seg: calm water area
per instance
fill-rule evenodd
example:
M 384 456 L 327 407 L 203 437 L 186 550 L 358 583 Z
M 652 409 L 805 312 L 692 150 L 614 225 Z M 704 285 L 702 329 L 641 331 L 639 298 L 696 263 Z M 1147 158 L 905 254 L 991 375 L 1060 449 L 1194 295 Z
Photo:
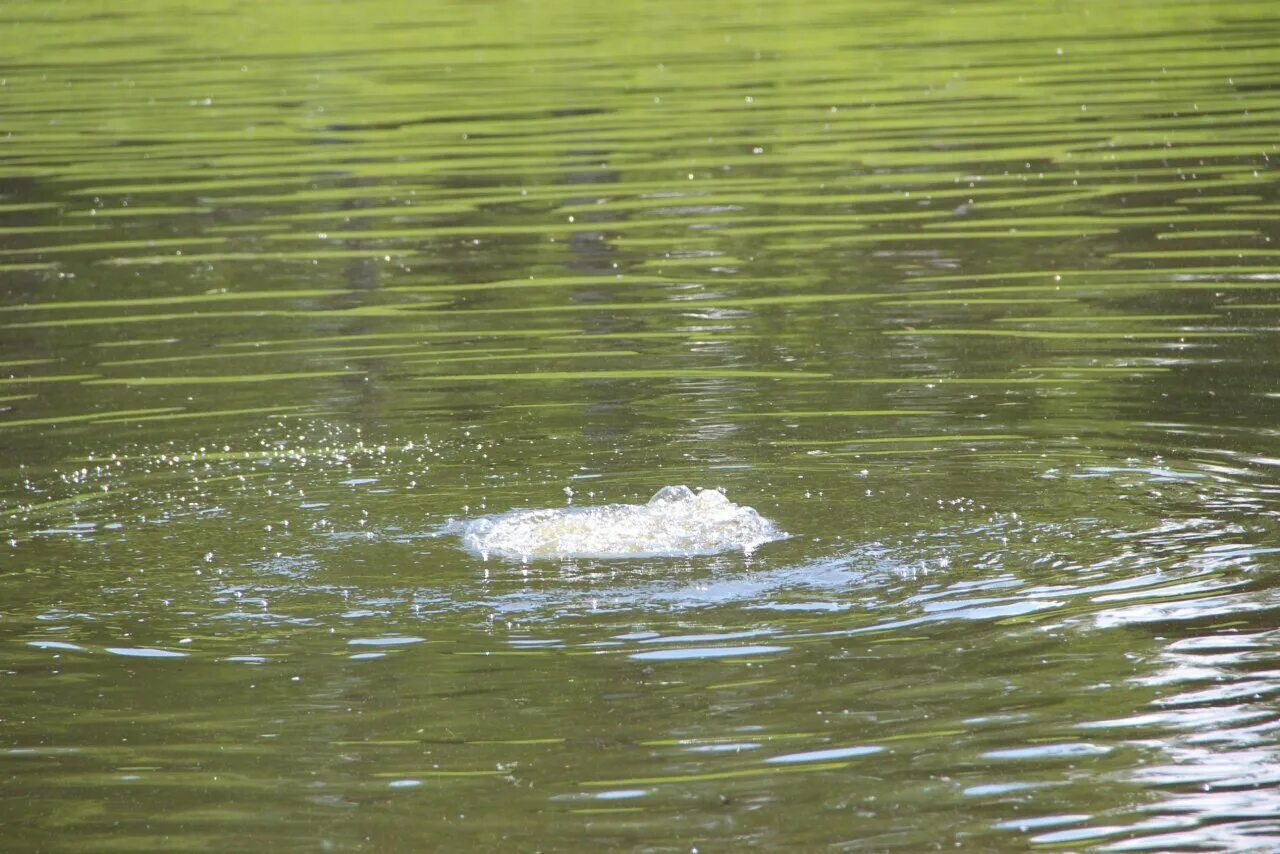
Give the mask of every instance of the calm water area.
M 1280 6 L 1259 2 L 723 2 L 504 0 L 483 3 L 20 0 L 0 5 L 0 821 L 6 850 L 934 850 L 1276 851 L 1280 842 Z M 511 510 L 635 503 L 677 485 L 719 489 L 790 535 L 746 552 L 625 558 L 487 555 L 465 546 L 458 525 Z

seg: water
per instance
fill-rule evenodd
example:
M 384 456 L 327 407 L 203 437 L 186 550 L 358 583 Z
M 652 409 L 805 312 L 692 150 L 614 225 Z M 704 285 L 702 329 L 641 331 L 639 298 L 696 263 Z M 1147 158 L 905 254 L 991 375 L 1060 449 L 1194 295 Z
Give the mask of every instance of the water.
M 26 849 L 742 848 L 1272 850 L 1280 844 L 1277 579 L 1277 128 L 1280 21 L 1270 3 L 704 4 L 318 5 L 67 1 L 4 6 L 0 170 L 0 813 L 11 846 Z M 480 559 L 446 526 L 538 507 L 643 505 L 660 488 L 681 483 L 720 490 L 791 535 L 748 552 L 640 558 Z

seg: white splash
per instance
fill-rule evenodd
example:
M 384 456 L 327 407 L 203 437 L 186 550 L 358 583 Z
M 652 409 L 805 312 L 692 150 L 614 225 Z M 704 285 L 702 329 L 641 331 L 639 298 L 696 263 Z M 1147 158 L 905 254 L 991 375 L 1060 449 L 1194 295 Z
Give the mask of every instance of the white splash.
M 517 511 L 475 519 L 461 524 L 459 531 L 464 546 L 482 557 L 498 556 L 523 560 L 542 558 L 623 558 L 707 555 L 733 551 L 749 553 L 761 545 L 787 536 L 753 508 L 734 504 L 722 492 L 712 489 L 692 490 L 686 486 L 666 486 L 643 505 L 624 504 Z

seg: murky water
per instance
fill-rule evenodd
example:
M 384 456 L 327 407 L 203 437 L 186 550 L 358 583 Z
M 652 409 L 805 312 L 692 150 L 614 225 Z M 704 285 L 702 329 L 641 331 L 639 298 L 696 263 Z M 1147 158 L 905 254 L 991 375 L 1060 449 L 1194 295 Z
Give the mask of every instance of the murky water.
M 1280 847 L 1279 382 L 1280 20 L 1271 2 L 661 4 L 656 3 L 333 4 L 65 0 L 0 8 L 0 530 L 0 814 L 9 844 L 37 849 L 744 849 L 1262 849 Z M 641 505 L 669 484 L 717 488 L 791 536 L 705 556 L 483 560 L 452 532 L 468 520 L 539 508 Z

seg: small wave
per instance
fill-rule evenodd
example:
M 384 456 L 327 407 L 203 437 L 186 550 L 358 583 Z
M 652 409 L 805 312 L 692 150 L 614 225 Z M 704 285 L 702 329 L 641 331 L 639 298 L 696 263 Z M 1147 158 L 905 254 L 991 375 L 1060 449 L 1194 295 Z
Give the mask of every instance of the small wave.
M 624 504 L 515 511 L 471 520 L 457 527 L 464 547 L 486 559 L 492 556 L 519 559 L 681 557 L 740 551 L 748 554 L 761 545 L 787 536 L 769 520 L 750 507 L 734 504 L 721 491 L 710 489 L 693 490 L 686 486 L 667 486 L 657 492 L 646 504 Z

